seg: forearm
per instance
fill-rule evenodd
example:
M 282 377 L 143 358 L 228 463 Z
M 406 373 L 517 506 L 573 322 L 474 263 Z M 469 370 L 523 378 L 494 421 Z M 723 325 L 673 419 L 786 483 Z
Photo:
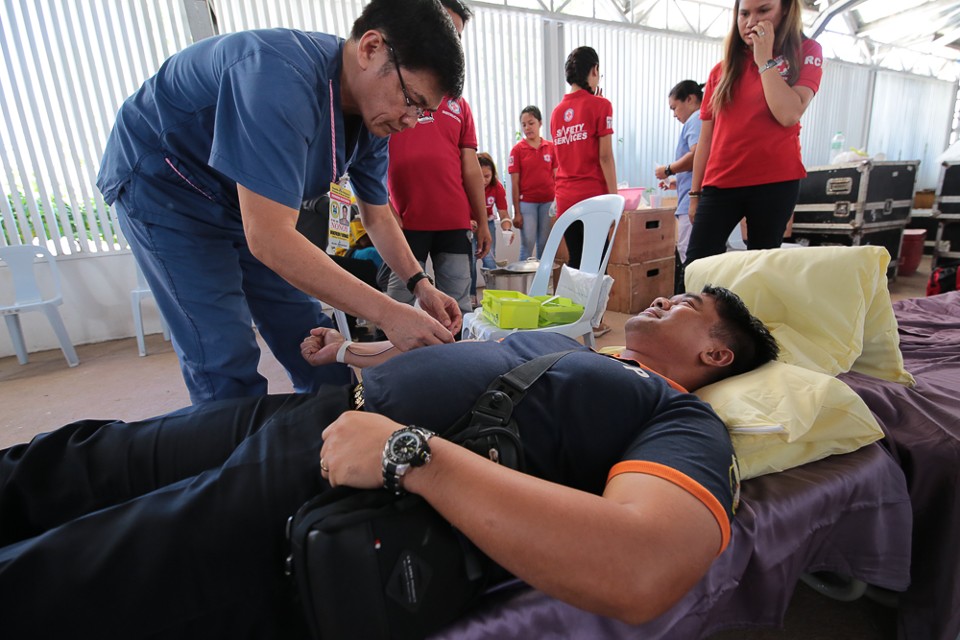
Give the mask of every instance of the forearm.
M 251 243 L 251 250 L 258 259 L 296 288 L 336 308 L 358 317 L 366 318 L 377 324 L 388 314 L 393 306 L 399 304 L 339 267 L 329 256 L 292 227 L 274 228 L 269 235 L 261 231 L 256 242 Z
M 477 223 L 478 227 L 487 225 L 486 206 L 484 192 L 483 177 L 479 163 L 476 158 L 476 153 L 463 153 L 461 165 L 462 180 L 471 210 L 472 217 Z
M 378 341 L 376 342 L 353 342 L 348 345 L 344 352 L 343 362 L 357 368 L 364 368 L 379 365 L 391 359 L 400 353 L 390 341 Z
M 404 282 L 422 269 L 415 258 L 389 205 L 372 205 L 360 202 L 361 217 L 364 227 L 381 256 L 394 273 Z
M 694 163 L 695 150 L 689 151 L 678 159 L 670 163 L 669 165 L 673 174 L 692 171 Z
M 713 121 L 703 121 L 700 138 L 695 152 L 692 170 L 693 173 L 692 178 L 691 191 L 697 192 L 701 191 L 706 167 L 708 163 L 711 149 L 713 125 Z
M 612 136 L 608 135 L 600 138 L 599 145 L 599 162 L 607 189 L 607 193 L 614 194 L 618 193 L 615 161 L 612 146 Z
M 698 557 L 696 570 L 688 570 L 689 558 L 672 557 L 677 547 L 662 519 L 671 514 L 654 513 L 512 471 L 439 438 L 430 445 L 434 453 L 431 463 L 408 474 L 405 488 L 420 495 L 497 562 L 518 577 L 546 593 L 588 611 L 637 623 L 649 620 L 666 610 L 695 583 L 713 558 L 704 558 L 701 549 L 690 554 Z
M 786 82 L 777 72 L 775 67 L 762 73 L 761 78 L 765 100 L 771 113 L 778 123 L 785 127 L 791 127 L 798 123 L 805 109 L 804 101 L 798 93 L 786 83 Z
M 513 204 L 515 216 L 520 213 L 521 196 L 519 182 L 519 174 L 512 174 L 511 187 L 511 199 Z

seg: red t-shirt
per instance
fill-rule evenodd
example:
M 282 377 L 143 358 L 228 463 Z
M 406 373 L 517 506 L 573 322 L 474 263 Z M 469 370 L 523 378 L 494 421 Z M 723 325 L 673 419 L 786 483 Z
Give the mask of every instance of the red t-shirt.
M 517 143 L 511 151 L 508 161 L 508 172 L 514 175 L 514 179 L 519 181 L 520 200 L 524 202 L 542 203 L 554 201 L 555 192 L 554 170 L 558 168 L 558 164 L 554 144 L 542 138 L 540 145 L 536 148 L 524 139 Z
M 506 192 L 502 184 L 498 181 L 491 181 L 491 184 L 485 187 L 485 198 L 487 215 L 488 221 L 495 220 L 500 217 L 494 214 L 493 208 L 495 204 L 498 211 L 507 212 Z
M 722 72 L 722 64 L 717 64 L 710 73 L 705 89 L 700 116 L 703 121 L 715 120 L 709 158 L 702 185 L 723 188 L 741 187 L 800 179 L 807 176 L 801 158 L 799 136 L 800 124 L 785 128 L 773 116 L 764 97 L 759 71 L 748 49 L 743 59 L 744 70 L 734 88 L 732 101 L 716 114 L 712 110 L 711 101 Z M 807 39 L 802 42 L 800 75 L 794 86 L 806 86 L 816 93 L 822 76 L 822 49 L 816 41 Z M 785 77 L 790 64 L 781 56 L 776 71 Z
M 587 198 L 608 193 L 607 186 L 599 161 L 599 137 L 613 134 L 612 121 L 612 105 L 606 98 L 593 95 L 584 89 L 566 94 L 551 114 L 551 130 L 558 162 L 556 185 L 557 211 L 559 215 L 571 206 Z
M 477 139 L 473 116 L 469 106 L 463 97 L 455 100 L 445 99 L 434 115 L 434 122 L 423 124 L 390 136 L 389 147 L 388 189 L 391 200 L 402 221 L 404 229 L 426 231 L 470 229 L 472 211 L 463 183 L 461 157 L 461 149 L 477 149 Z

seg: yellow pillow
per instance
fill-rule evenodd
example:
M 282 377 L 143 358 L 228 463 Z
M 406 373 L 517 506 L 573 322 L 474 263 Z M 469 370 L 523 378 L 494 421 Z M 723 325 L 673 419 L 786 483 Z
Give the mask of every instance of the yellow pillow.
M 753 371 L 726 379 L 699 389 L 695 394 L 710 404 L 727 425 L 739 462 L 741 477 L 745 479 L 791 468 L 835 454 L 850 452 L 883 437 L 881 428 L 861 398 L 841 381 L 828 375 L 780 362 L 771 362 Z
M 781 361 L 831 375 L 851 370 L 912 386 L 916 382 L 905 369 L 885 276 L 890 257 L 884 247 L 862 246 L 858 247 L 819 247 L 731 252 L 694 261 L 686 270 L 685 281 L 687 291 L 699 291 L 706 283 L 726 287 L 738 294 L 754 314 L 768 326 L 782 348 Z

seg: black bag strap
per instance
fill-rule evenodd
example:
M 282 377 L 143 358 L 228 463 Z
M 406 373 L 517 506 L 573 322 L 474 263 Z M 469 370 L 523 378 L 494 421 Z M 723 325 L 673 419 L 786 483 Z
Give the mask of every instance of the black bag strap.
M 512 417 L 515 407 L 526 395 L 531 386 L 559 360 L 575 350 L 569 350 L 543 355 L 528 361 L 497 377 L 477 400 L 470 412 L 458 421 L 444 436 L 448 440 L 466 447 L 481 455 L 485 455 L 497 462 L 518 470 L 524 470 L 523 451 L 517 426 Z

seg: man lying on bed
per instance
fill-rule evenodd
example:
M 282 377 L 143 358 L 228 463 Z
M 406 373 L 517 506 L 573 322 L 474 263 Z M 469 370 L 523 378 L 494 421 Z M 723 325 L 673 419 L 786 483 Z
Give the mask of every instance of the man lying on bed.
M 696 583 L 728 541 L 736 490 L 732 447 L 723 424 L 706 405 L 685 391 L 758 366 L 777 357 L 776 341 L 731 292 L 708 287 L 701 293 L 662 298 L 626 323 L 626 348 L 619 359 L 598 355 L 561 334 L 520 332 L 499 342 L 460 343 L 423 348 L 392 357 L 390 345 L 353 344 L 342 352 L 348 364 L 390 360 L 364 372 L 364 411 L 348 411 L 349 389 L 328 388 L 315 395 L 288 395 L 208 403 L 137 423 L 87 421 L 75 423 L 0 453 L 0 592 L 8 637 L 296 637 L 304 635 L 302 617 L 283 572 L 286 521 L 302 503 L 330 484 L 374 488 L 385 484 L 381 454 L 390 435 L 411 423 L 441 434 L 428 440 L 431 461 L 403 475 L 402 488 L 420 495 L 511 573 L 549 594 L 587 610 L 637 623 L 661 614 Z M 507 469 L 442 439 L 443 430 L 461 416 L 496 376 L 536 356 L 576 348 L 537 382 L 514 413 L 521 430 L 529 476 Z M 314 364 L 333 361 L 343 339 L 336 331 L 319 329 L 303 343 L 303 355 Z M 375 358 L 359 355 L 386 350 Z

